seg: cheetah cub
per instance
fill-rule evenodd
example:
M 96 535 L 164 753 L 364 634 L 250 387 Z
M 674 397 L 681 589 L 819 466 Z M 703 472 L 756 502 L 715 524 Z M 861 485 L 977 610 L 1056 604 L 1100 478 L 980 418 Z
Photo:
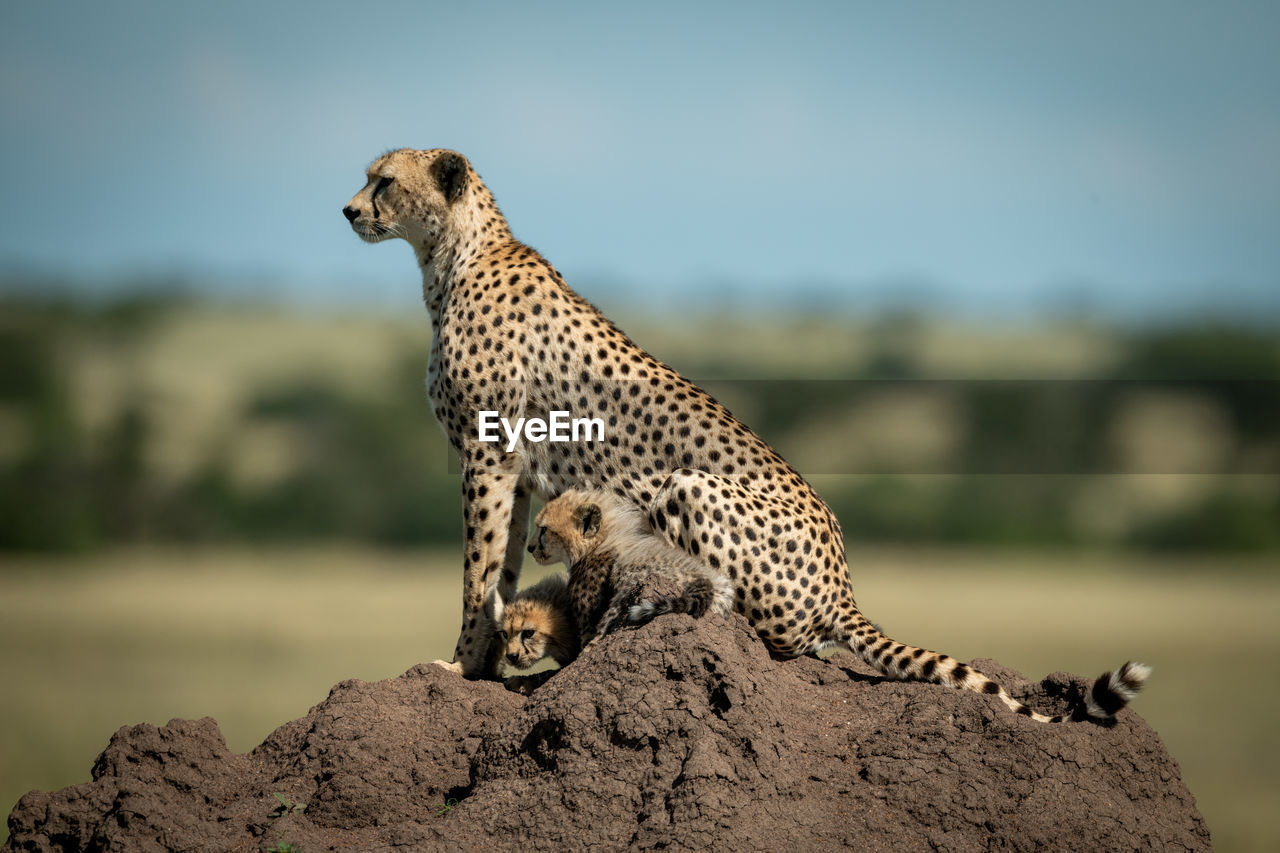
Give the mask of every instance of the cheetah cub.
M 501 646 L 505 662 L 517 668 L 525 670 L 548 655 L 562 667 L 575 659 L 581 648 L 578 627 L 573 615 L 567 580 L 562 573 L 545 578 L 534 585 L 521 590 L 510 603 L 504 604 L 496 594 L 490 594 L 497 639 Z
M 541 565 L 563 562 L 570 569 L 567 587 L 572 619 L 577 625 L 582 646 L 599 633 L 607 633 L 624 624 L 639 625 L 665 613 L 684 612 L 697 618 L 708 612 L 727 617 L 734 607 L 731 581 L 655 535 L 640 508 L 627 499 L 599 489 L 570 489 L 548 503 L 539 514 L 527 549 Z

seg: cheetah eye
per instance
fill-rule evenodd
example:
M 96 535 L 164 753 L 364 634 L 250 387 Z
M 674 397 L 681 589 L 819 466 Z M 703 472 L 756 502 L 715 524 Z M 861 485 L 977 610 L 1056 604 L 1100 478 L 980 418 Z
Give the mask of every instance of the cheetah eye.
M 381 193 L 387 189 L 395 180 L 391 177 L 384 177 L 386 176 L 380 178 L 377 184 L 376 184 L 372 195 L 376 198 Z
M 498 638 L 505 641 L 508 635 L 506 631 L 500 628 L 496 633 Z
M 536 632 L 534 629 L 528 628 L 530 629 L 525 629 L 521 632 L 521 636 L 524 641 L 532 640 Z

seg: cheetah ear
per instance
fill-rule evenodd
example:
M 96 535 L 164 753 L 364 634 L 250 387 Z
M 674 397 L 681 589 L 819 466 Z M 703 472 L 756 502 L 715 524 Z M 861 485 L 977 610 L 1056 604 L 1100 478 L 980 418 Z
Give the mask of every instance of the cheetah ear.
M 600 507 L 593 503 L 586 503 L 577 510 L 577 516 L 582 534 L 586 538 L 593 538 L 599 531 L 602 515 Z
M 450 151 L 440 154 L 431 165 L 430 172 L 438 188 L 444 196 L 447 203 L 452 204 L 459 199 L 468 180 L 468 165 L 466 159 L 459 154 Z

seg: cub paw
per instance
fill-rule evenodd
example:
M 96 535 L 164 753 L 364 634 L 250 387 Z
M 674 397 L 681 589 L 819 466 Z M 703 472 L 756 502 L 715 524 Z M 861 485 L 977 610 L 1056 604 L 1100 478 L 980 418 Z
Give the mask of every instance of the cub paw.
M 530 675 L 518 675 L 509 677 L 504 680 L 504 685 L 507 690 L 525 696 L 531 695 L 533 691 L 548 681 L 550 677 L 554 675 L 557 670 L 548 670 Z
M 504 685 L 507 690 L 525 696 L 531 695 L 538 685 L 537 681 L 528 676 L 513 676 L 505 679 Z

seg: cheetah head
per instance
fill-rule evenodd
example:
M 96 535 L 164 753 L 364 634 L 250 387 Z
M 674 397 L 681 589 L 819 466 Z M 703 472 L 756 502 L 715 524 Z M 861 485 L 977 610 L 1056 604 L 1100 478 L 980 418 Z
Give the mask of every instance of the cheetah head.
M 549 647 L 556 641 L 555 631 L 560 627 L 553 615 L 541 603 L 529 601 L 516 601 L 502 610 L 496 625 L 496 637 L 502 647 L 505 662 L 519 669 L 526 669 L 551 653 Z
M 598 503 L 590 500 L 582 500 L 577 493 L 568 492 L 544 506 L 535 521 L 537 528 L 531 536 L 527 549 L 541 565 L 545 565 L 560 562 L 570 566 L 590 550 L 600 532 L 602 521 L 602 510 Z
M 458 153 L 444 149 L 422 150 L 400 149 L 381 156 L 368 168 L 366 185 L 343 207 L 343 213 L 358 236 L 369 243 L 377 243 L 390 238 L 403 238 L 422 251 L 432 251 L 449 227 L 459 203 L 473 182 L 473 173 L 466 159 Z

